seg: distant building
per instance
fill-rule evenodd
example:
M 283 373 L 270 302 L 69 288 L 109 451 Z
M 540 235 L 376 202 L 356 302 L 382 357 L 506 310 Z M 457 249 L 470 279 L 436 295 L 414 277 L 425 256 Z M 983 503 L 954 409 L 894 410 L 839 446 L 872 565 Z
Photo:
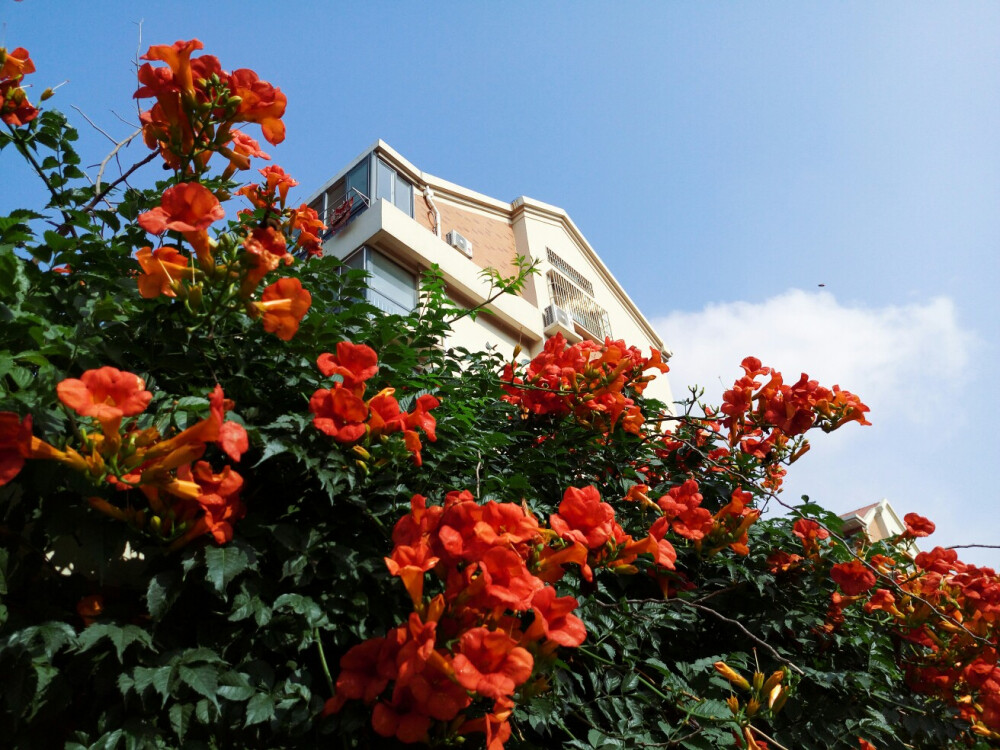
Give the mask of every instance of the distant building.
M 877 502 L 840 515 L 844 523 L 842 531 L 845 538 L 854 536 L 860 533 L 864 534 L 869 542 L 876 542 L 903 533 L 906 529 L 906 525 L 899 518 L 887 499 L 883 499 Z
M 459 320 L 445 345 L 481 350 L 493 345 L 509 357 L 517 344 L 529 358 L 540 350 L 545 339 L 559 332 L 571 343 L 587 339 L 603 342 L 606 337 L 622 340 L 647 352 L 651 346 L 670 356 L 662 340 L 563 209 L 521 196 L 508 204 L 420 171 L 380 139 L 309 197 L 309 205 L 316 209 L 329 227 L 323 251 L 371 274 L 368 301 L 387 312 L 406 313 L 416 307 L 419 275 L 435 264 L 441 269 L 451 299 L 465 308 L 482 304 L 489 296 L 489 283 L 482 275 L 483 268 L 493 268 L 508 277 L 514 273 L 517 255 L 536 261 L 541 274 L 530 277 L 520 296 L 502 295 L 485 308 L 492 314 Z M 645 394 L 672 405 L 673 397 L 666 376 L 659 376 L 650 385 Z

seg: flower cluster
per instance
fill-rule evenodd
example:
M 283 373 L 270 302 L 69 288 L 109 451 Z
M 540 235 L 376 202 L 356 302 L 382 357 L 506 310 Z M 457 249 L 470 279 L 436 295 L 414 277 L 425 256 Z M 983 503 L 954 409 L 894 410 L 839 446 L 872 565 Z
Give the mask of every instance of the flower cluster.
M 567 488 L 556 513 L 551 516 L 549 522 L 550 529 L 562 539 L 562 550 L 557 546 L 543 553 L 541 563 L 547 568 L 558 565 L 568 562 L 580 564 L 582 576 L 587 580 L 592 580 L 592 567 L 604 567 L 623 574 L 637 572 L 634 563 L 640 554 L 650 554 L 659 570 L 673 570 L 677 555 L 673 546 L 664 536 L 667 529 L 665 525 L 654 523 L 644 538 L 637 540 L 625 532 L 615 519 L 615 512 L 611 505 L 602 501 L 598 490 L 592 486 L 581 488 Z
M 602 345 L 588 340 L 569 346 L 560 333 L 546 341 L 543 349 L 528 365 L 523 375 L 518 375 L 515 364 L 507 364 L 500 378 L 506 383 L 504 400 L 519 406 L 528 414 L 562 417 L 572 415 L 577 422 L 603 432 L 610 432 L 620 423 L 627 432 L 638 434 L 645 418 L 633 399 L 626 395 L 626 389 L 640 395 L 655 374 L 643 375 L 648 369 L 663 373 L 669 370 L 659 351 L 654 350 L 645 358 L 637 348 L 608 338 Z
M 260 125 L 264 138 L 274 146 L 285 139 L 285 127 L 282 121 L 287 101 L 284 94 L 249 69 L 240 69 L 229 73 L 223 70 L 217 58 L 210 55 L 192 57 L 192 53 L 203 48 L 203 43 L 196 39 L 176 42 L 172 45 L 153 45 L 141 59 L 167 63 L 165 68 L 146 62 L 138 71 L 139 87 L 133 97 L 137 99 L 155 98 L 155 105 L 140 114 L 144 140 L 149 148 L 158 148 L 168 166 L 182 172 L 197 172 L 203 170 L 214 151 L 228 159 L 233 169 L 249 169 L 249 156 L 264 157 L 257 142 L 233 127 L 239 123 L 254 123 Z
M 784 466 L 792 463 L 809 450 L 809 443 L 802 437 L 808 430 L 817 428 L 830 432 L 849 422 L 855 421 L 863 425 L 871 424 L 863 416 L 870 410 L 855 396 L 835 385 L 831 390 L 821 386 L 804 373 L 794 385 L 786 385 L 780 372 L 763 366 L 756 357 L 746 357 L 741 364 L 745 374 L 723 396 L 723 402 L 718 414 L 707 409 L 705 418 L 685 417 L 673 433 L 661 436 L 658 456 L 673 462 L 678 470 L 686 472 L 703 469 L 713 472 L 760 473 L 762 486 L 767 490 L 779 491 L 786 473 Z M 640 468 L 652 480 L 662 479 L 659 473 Z M 758 379 L 769 375 L 770 379 L 765 385 Z
M 428 506 L 425 497 L 416 494 L 411 500 L 411 511 L 397 522 L 393 534 L 394 549 L 385 561 L 390 573 L 403 583 L 415 608 L 407 622 L 383 637 L 370 639 L 351 648 L 341 659 L 336 696 L 327 703 L 327 713 L 338 712 L 349 699 L 374 704 L 372 722 L 377 733 L 411 743 L 425 740 L 434 721 L 445 723 L 449 734 L 485 733 L 490 750 L 499 750 L 510 734 L 509 717 L 513 709 L 515 691 L 530 693 L 544 690 L 547 684 L 543 671 L 553 665 L 558 647 L 578 647 L 586 638 L 585 624 L 573 613 L 579 603 L 571 596 L 559 596 L 554 586 L 564 575 L 567 564 L 576 563 L 585 579 L 593 580 L 592 565 L 626 573 L 639 554 L 650 553 L 659 565 L 672 569 L 675 556 L 668 542 L 650 537 L 637 543 L 620 528 L 609 505 L 602 503 L 595 487 L 568 488 L 557 512 L 550 517 L 548 530 L 526 508 L 510 503 L 478 503 L 468 491 L 449 492 L 442 506 Z M 428 573 L 439 593 L 424 592 Z
M 803 373 L 798 381 L 791 385 L 785 384 L 780 373 L 768 367 L 763 367 L 759 359 L 747 356 L 740 365 L 746 374 L 736 381 L 733 388 L 724 393 L 720 411 L 726 415 L 722 425 L 728 429 L 730 445 L 742 444 L 744 450 L 752 453 L 761 449 L 761 443 L 774 445 L 803 433 L 816 425 L 828 433 L 853 420 L 863 425 L 871 424 L 863 416 L 870 410 L 856 396 L 834 384 L 832 390 L 823 387 Z M 763 384 L 757 379 L 769 375 L 771 380 Z
M 266 230 L 274 231 L 274 225 L 278 224 L 283 234 L 295 238 L 291 252 L 315 256 L 322 255 L 320 234 L 325 228 L 316 211 L 304 204 L 296 208 L 286 206 L 288 189 L 299 184 L 279 166 L 273 165 L 258 170 L 265 179 L 263 183 L 246 185 L 237 192 L 249 201 L 254 209 L 251 214 L 258 225 Z M 270 265 L 265 257 L 260 257 L 260 266 Z M 254 252 L 245 241 L 244 246 L 248 252 Z M 261 242 L 266 249 L 268 242 L 266 238 Z M 283 253 L 278 253 L 278 257 L 283 257 Z
M 970 723 L 972 734 L 1000 741 L 1000 628 L 1000 576 L 993 570 L 960 562 L 956 550 L 937 547 L 929 552 L 917 552 L 911 541 L 932 534 L 936 525 L 914 512 L 904 515 L 905 531 L 885 541 L 897 554 L 892 557 L 879 552 L 866 557 L 857 552 L 850 561 L 833 563 L 828 574 L 839 589 L 832 594 L 825 625 L 817 631 L 829 634 L 843 625 L 847 608 L 860 604 L 867 613 L 882 613 L 890 618 L 893 631 L 901 643 L 898 652 L 912 690 L 934 696 L 951 705 Z M 834 549 L 830 532 L 814 520 L 801 518 L 794 523 L 793 533 L 803 544 L 804 557 L 777 549 L 768 559 L 773 572 L 789 573 L 809 563 L 814 569 L 823 570 L 825 555 Z
M 276 165 L 259 170 L 266 179 L 265 185 L 250 185 L 238 191 L 253 202 L 255 210 L 245 212 L 235 232 L 212 239 L 208 229 L 226 216 L 219 198 L 228 196 L 227 191 L 212 191 L 200 182 L 212 153 L 218 152 L 229 160 L 222 179 L 228 179 L 238 170 L 250 169 L 250 157 L 269 159 L 254 139 L 233 127 L 236 123 L 259 123 L 266 139 L 275 145 L 284 139 L 285 95 L 247 69 L 225 73 L 214 56 L 191 57 L 192 52 L 203 47 L 198 40 L 151 47 L 143 59 L 166 62 L 167 68 L 146 63 L 140 68 L 137 98 L 156 98 L 156 104 L 141 116 L 147 146 L 158 147 L 168 166 L 175 170 L 179 180 L 163 192 L 158 206 L 139 215 L 138 224 L 160 238 L 169 232 L 190 245 L 194 258 L 177 245 L 141 248 L 135 257 L 142 271 L 137 280 L 141 296 L 180 298 L 192 313 L 214 316 L 242 308 L 251 318 L 262 320 L 264 330 L 290 341 L 311 304 L 311 294 L 294 278 L 282 278 L 266 287 L 258 300 L 254 299 L 260 284 L 269 273 L 293 262 L 296 250 L 308 255 L 321 255 L 319 234 L 324 227 L 315 210 L 303 205 L 298 208 L 284 207 L 288 189 L 298 183 Z
M 401 431 L 406 449 L 411 453 L 416 466 L 422 465 L 422 446 L 418 429 L 433 443 L 436 439 L 436 421 L 430 411 L 440 405 L 438 399 L 428 393 L 415 398 L 413 412 L 403 412 L 394 394 L 394 388 L 386 388 L 367 400 L 363 399 L 366 383 L 378 370 L 378 356 L 370 347 L 341 341 L 336 348 L 336 354 L 324 353 L 318 358 L 317 366 L 325 377 L 339 377 L 332 388 L 316 390 L 310 400 L 310 409 L 315 427 L 338 442 L 353 445 L 365 469 L 370 455 L 366 449 L 392 433 Z
M 0 119 L 9 126 L 16 127 L 26 124 L 37 117 L 39 110 L 28 101 L 27 95 L 21 84 L 25 75 L 35 72 L 35 68 L 27 50 L 19 47 L 11 51 L 0 46 Z
M 738 554 L 745 555 L 750 552 L 747 545 L 749 528 L 760 518 L 761 511 L 753 507 L 753 496 L 738 487 L 733 490 L 729 502 L 713 514 L 709 509 L 702 507 L 703 498 L 696 480 L 687 478 L 681 485 L 674 486 L 654 501 L 649 496 L 650 486 L 642 484 L 633 486 L 627 495 L 626 500 L 638 502 L 645 508 L 660 514 L 650 529 L 650 534 L 661 540 L 669 530 L 690 541 L 699 554 L 710 557 L 728 547 Z
M 756 734 L 751 720 L 762 716 L 772 718 L 782 709 L 789 695 L 789 686 L 784 682 L 787 675 L 786 669 L 777 670 L 765 679 L 765 674 L 759 671 L 755 671 L 750 681 L 724 661 L 718 661 L 713 664 L 715 671 L 729 682 L 731 686 L 741 693 L 746 693 L 750 696 L 742 704 L 736 693 L 732 692 L 726 702 L 734 719 L 741 731 L 733 734 L 736 746 L 748 750 L 767 750 L 767 743 Z
M 11 481 L 28 458 L 58 461 L 85 475 L 95 487 L 127 492 L 136 488 L 146 500 L 145 507 L 137 505 L 132 493 L 120 504 L 98 496 L 87 498 L 90 505 L 100 512 L 145 530 L 177 549 L 200 535 L 209 534 L 220 544 L 232 539 L 232 524 L 246 512 L 239 496 L 244 480 L 227 465 L 217 474 L 209 462 L 200 460 L 211 443 L 237 462 L 248 447 L 247 433 L 240 424 L 224 419 L 231 405 L 218 385 L 209 396 L 210 416 L 165 440 L 155 428 L 140 429 L 133 420 L 125 424 L 125 418 L 143 414 L 153 397 L 139 376 L 108 367 L 85 371 L 79 379 L 65 379 L 56 386 L 59 400 L 81 420 L 78 445 L 58 448 L 32 435 L 30 415 L 22 420 L 14 413 L 0 412 L 0 485 Z
M 889 588 L 878 588 L 862 599 L 867 612 L 879 611 L 889 615 L 900 638 L 910 646 L 904 650 L 903 663 L 911 689 L 937 697 L 956 708 L 961 716 L 970 722 L 972 733 L 995 742 L 1000 740 L 1000 627 L 1000 577 L 994 569 L 962 563 L 955 550 L 936 547 L 931 551 L 917 553 L 911 562 L 904 549 L 898 560 L 879 555 L 871 561 L 883 578 L 892 583 Z M 925 536 L 933 531 L 934 525 L 916 513 L 905 516 L 907 530 L 894 541 L 899 546 L 906 545 L 909 538 Z

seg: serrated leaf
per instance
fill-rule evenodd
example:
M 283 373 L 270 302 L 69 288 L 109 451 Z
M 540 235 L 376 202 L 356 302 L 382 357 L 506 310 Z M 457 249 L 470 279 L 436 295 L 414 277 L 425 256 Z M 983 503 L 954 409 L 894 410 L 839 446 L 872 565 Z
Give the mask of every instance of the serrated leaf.
M 186 396 L 177 400 L 174 405 L 177 410 L 196 410 L 200 411 L 208 408 L 209 404 L 209 400 L 207 398 L 195 396 Z
M 201 647 L 187 650 L 183 654 L 179 660 L 180 663 L 189 664 L 199 663 L 216 664 L 223 663 L 223 659 L 214 651 L 208 648 Z
M 255 469 L 267 460 L 281 454 L 289 451 L 289 446 L 281 439 L 267 439 L 264 444 L 264 448 L 261 457 L 254 465 Z
M 206 577 L 219 594 L 224 594 L 227 586 L 236 576 L 247 568 L 250 562 L 246 553 L 241 549 L 233 544 L 228 544 L 220 547 L 209 547 L 205 548 Z
M 227 700 L 234 701 L 247 701 L 255 692 L 253 688 L 248 685 L 243 686 L 237 685 L 223 685 L 218 688 L 218 696 Z
M 155 619 L 159 619 L 163 617 L 177 598 L 180 592 L 178 585 L 179 577 L 175 572 L 167 571 L 159 574 L 150 579 L 146 594 L 147 606 L 150 615 Z
M 154 668 L 144 667 L 136 667 L 133 671 L 134 690 L 141 695 L 151 685 L 163 699 L 164 705 L 169 695 L 170 678 L 172 670 L 170 666 L 163 666 Z
M 305 618 L 307 624 L 311 627 L 322 627 L 328 623 L 328 619 L 319 606 L 312 598 L 297 594 L 284 594 L 276 599 L 273 606 L 275 611 L 288 609 Z
M 69 624 L 61 622 L 48 622 L 35 627 L 28 628 L 23 631 L 25 641 L 41 641 L 47 659 L 51 660 L 59 650 L 76 637 L 76 632 Z
M 247 727 L 273 719 L 275 715 L 275 710 L 274 703 L 270 695 L 263 693 L 256 693 L 249 701 L 246 708 L 246 718 L 243 727 Z
M 115 750 L 124 736 L 124 730 L 119 728 L 104 734 L 90 746 L 88 750 Z
M 184 704 L 174 703 L 169 710 L 169 716 L 171 727 L 177 736 L 180 743 L 183 743 L 184 738 L 189 728 L 194 710 L 194 706 L 190 704 Z
M 119 662 L 121 662 L 125 649 L 136 642 L 148 648 L 152 646 L 152 638 L 150 634 L 137 625 L 129 624 L 122 627 L 112 623 L 94 623 L 84 630 L 78 637 L 78 649 L 80 653 L 90 650 L 96 643 L 105 638 L 111 641 L 114 646 Z
M 209 665 L 193 666 L 185 664 L 179 667 L 178 674 L 182 682 L 190 687 L 199 694 L 210 700 L 213 704 L 217 705 L 216 695 L 218 690 L 217 674 L 216 669 Z

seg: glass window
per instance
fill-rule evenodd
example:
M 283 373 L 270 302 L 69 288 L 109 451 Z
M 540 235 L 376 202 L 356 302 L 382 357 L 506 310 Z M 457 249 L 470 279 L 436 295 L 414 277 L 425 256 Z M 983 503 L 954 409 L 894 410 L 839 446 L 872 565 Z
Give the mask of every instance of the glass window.
M 376 176 L 376 198 L 392 203 L 398 208 L 412 218 L 413 214 L 413 187 L 411 183 L 399 175 L 397 171 L 382 160 L 378 158 Z
M 363 270 L 369 272 L 368 287 L 365 297 L 368 302 L 386 313 L 403 315 L 407 315 L 416 307 L 417 299 L 416 276 L 379 253 L 367 247 L 362 247 L 343 262 L 348 268 Z
M 358 210 L 360 206 L 364 206 L 371 196 L 369 176 L 369 159 L 367 157 L 349 172 L 346 178 L 345 188 L 346 192 L 346 197 L 354 197 L 354 204 L 352 207 L 352 212 Z
M 393 187 L 395 175 L 395 171 L 382 161 L 378 159 L 377 168 L 376 199 L 384 199 L 389 202 L 392 202 L 393 196 Z
M 378 253 L 371 252 L 368 270 L 371 274 L 370 285 L 370 302 L 384 311 L 403 315 L 409 313 L 416 307 L 417 299 L 416 283 L 414 275 Z
M 366 270 L 366 263 L 365 259 L 367 248 L 362 247 L 348 258 L 343 261 L 344 265 L 351 269 L 362 270 Z
M 409 216 L 413 217 L 413 202 L 412 204 L 413 189 L 411 184 L 397 174 L 395 180 L 395 188 L 393 201 L 397 208 L 398 208 Z

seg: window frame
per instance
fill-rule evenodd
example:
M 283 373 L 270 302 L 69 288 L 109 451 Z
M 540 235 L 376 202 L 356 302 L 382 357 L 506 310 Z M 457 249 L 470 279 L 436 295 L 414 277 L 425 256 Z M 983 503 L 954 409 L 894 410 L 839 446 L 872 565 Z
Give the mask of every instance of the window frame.
M 401 174 L 399 170 L 387 161 L 374 153 L 375 160 L 374 181 L 372 195 L 381 198 L 387 198 L 388 202 L 394 205 L 410 217 L 414 219 L 414 183 Z M 408 195 L 405 208 L 399 204 L 398 188 L 400 183 L 406 184 Z M 381 184 L 383 168 L 387 173 L 386 178 L 389 184 L 383 195 L 383 188 Z
M 369 245 L 363 245 L 344 257 L 341 262 L 342 268 L 365 271 L 369 275 L 365 287 L 365 301 L 387 314 L 408 315 L 419 307 L 419 297 L 418 274 Z M 373 258 L 376 254 L 379 258 L 379 261 L 396 269 L 412 281 L 412 306 L 408 307 L 401 301 L 379 289 L 374 288 L 371 282 L 378 278 L 387 279 L 387 274 L 379 275 Z M 356 264 L 356 260 L 360 255 L 361 261 L 360 266 Z

